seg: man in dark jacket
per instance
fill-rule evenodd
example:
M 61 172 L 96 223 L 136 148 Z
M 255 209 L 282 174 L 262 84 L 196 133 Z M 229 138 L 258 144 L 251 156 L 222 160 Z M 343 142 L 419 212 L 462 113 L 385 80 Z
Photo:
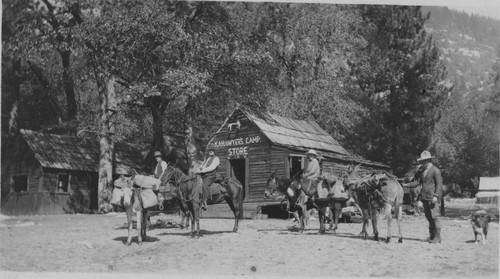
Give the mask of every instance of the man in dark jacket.
M 432 164 L 432 158 L 434 158 L 429 151 L 423 151 L 417 160 L 423 167 L 423 172 L 421 176 L 414 181 L 407 184 L 403 183 L 403 187 L 414 188 L 422 184 L 421 195 L 421 199 L 423 204 L 425 216 L 429 223 L 429 231 L 430 235 L 429 240 L 430 243 L 441 243 L 441 230 L 440 213 L 439 209 L 443 190 L 442 178 L 440 170 Z

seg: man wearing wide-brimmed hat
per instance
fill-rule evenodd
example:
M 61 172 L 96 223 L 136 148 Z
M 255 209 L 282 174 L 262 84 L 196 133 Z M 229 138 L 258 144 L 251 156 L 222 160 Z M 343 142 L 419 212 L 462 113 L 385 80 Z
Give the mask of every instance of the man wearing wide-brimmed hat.
M 161 151 L 154 151 L 153 156 L 157 162 L 154 173 L 154 177 L 160 180 L 162 185 L 163 185 L 167 182 L 163 180 L 167 179 L 166 178 L 166 172 L 168 165 L 162 158 L 162 154 Z
M 417 161 L 422 164 L 423 172 L 421 176 L 414 181 L 407 184 L 403 183 L 403 187 L 414 188 L 422 184 L 421 197 L 426 218 L 429 223 L 429 231 L 430 235 L 429 240 L 430 243 L 441 243 L 441 231 L 440 212 L 439 210 L 443 191 L 442 176 L 440 170 L 432 164 L 432 159 L 434 158 L 429 151 L 423 151 Z
M 312 180 L 317 180 L 320 174 L 320 168 L 318 160 L 318 155 L 316 151 L 311 149 L 306 153 L 308 160 L 308 164 L 306 169 L 303 174 L 303 178 L 306 178 Z
M 197 171 L 197 174 L 201 175 L 203 182 L 203 196 L 202 209 L 205 210 L 207 209 L 207 201 L 209 194 L 209 186 L 215 181 L 216 177 L 216 173 L 217 169 L 220 164 L 220 160 L 215 154 L 214 149 L 207 149 L 207 155 L 205 159 Z

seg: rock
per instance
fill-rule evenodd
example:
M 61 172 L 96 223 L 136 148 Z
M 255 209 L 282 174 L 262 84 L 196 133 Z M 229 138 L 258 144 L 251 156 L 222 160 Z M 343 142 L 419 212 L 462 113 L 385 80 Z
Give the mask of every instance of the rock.
M 251 271 L 256 272 L 256 270 L 257 270 L 255 266 L 251 266 L 250 270 L 251 268 Z
M 78 242 L 78 244 L 81 244 L 85 246 L 90 249 L 93 249 L 94 248 L 91 242 L 85 241 L 81 241 L 83 242 Z

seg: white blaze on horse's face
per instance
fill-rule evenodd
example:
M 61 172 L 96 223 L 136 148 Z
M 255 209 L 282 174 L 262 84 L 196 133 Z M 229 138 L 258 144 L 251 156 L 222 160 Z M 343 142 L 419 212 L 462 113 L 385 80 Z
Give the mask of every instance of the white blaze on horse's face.
M 131 204 L 132 192 L 132 188 L 130 187 L 123 187 L 122 189 L 124 194 L 123 199 L 123 205 L 126 207 L 130 205 Z
M 294 192 L 292 188 L 290 186 L 288 189 L 287 187 L 287 192 L 290 197 L 293 197 L 294 196 Z

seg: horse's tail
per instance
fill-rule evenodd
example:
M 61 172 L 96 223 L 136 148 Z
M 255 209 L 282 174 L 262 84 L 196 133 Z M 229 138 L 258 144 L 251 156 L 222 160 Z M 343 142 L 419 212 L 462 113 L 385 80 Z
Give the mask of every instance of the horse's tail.
M 239 215 L 238 218 L 242 219 L 243 215 L 243 186 L 237 179 L 233 178 L 228 178 L 228 182 L 229 186 L 228 188 L 229 194 L 233 200 L 233 205 L 236 201 L 235 207 L 236 206 L 239 211 Z

